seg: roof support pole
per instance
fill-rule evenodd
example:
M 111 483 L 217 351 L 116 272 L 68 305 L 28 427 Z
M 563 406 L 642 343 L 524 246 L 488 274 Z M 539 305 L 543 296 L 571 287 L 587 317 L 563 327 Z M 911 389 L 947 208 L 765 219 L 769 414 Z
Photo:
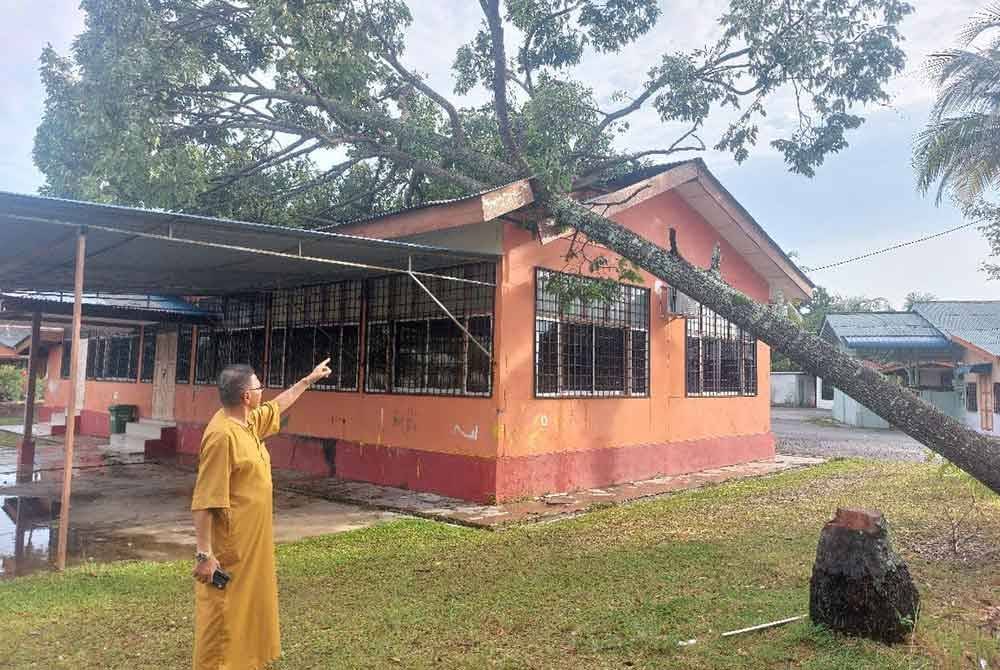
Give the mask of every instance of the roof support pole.
M 66 421 L 64 467 L 60 512 L 56 569 L 62 571 L 65 567 L 67 550 L 70 507 L 71 483 L 76 422 L 76 390 L 79 366 L 80 334 L 82 315 L 82 300 L 86 243 L 86 228 L 80 226 L 77 237 L 73 316 L 71 340 L 70 375 L 66 413 Z
M 36 382 L 40 360 L 40 339 L 41 313 L 36 311 L 32 316 L 32 321 L 29 350 L 23 430 L 22 438 L 18 446 L 17 471 L 17 483 L 30 482 L 34 468 L 34 457 L 35 451 L 32 431 L 34 422 Z

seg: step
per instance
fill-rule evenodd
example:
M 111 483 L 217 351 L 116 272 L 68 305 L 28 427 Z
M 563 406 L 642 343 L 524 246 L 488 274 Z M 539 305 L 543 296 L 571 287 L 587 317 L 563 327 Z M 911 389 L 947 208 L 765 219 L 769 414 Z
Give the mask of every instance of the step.
M 156 440 L 161 439 L 164 426 L 156 423 L 130 422 L 125 425 L 125 434 L 136 437 L 140 437 L 149 440 Z
M 33 425 L 32 430 L 32 435 L 35 437 L 43 437 L 51 435 L 51 424 L 47 423 L 38 423 Z M 0 430 L 20 435 L 24 434 L 23 425 L 19 424 L 9 424 L 7 425 L 0 425 Z
M 145 454 L 145 439 L 140 437 L 133 436 L 125 433 L 111 435 L 110 440 L 109 451 L 113 453 L 126 454 Z
M 169 428 L 176 427 L 176 422 L 173 420 L 163 420 L 161 419 L 149 418 L 144 417 L 139 419 L 138 423 L 146 425 L 156 425 L 162 428 Z

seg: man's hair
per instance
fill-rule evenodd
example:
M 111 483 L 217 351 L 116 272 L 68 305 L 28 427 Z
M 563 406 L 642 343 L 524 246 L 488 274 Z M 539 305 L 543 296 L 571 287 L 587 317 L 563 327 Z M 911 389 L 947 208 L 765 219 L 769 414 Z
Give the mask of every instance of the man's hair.
M 250 388 L 252 379 L 256 372 L 250 365 L 237 364 L 227 366 L 219 373 L 218 386 L 222 405 L 226 407 L 236 407 L 242 403 L 242 394 Z

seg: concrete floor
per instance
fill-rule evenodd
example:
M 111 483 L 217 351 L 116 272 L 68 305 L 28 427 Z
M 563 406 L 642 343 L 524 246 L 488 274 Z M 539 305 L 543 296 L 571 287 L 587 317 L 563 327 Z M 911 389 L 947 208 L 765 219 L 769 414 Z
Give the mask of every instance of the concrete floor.
M 104 440 L 82 437 L 77 444 L 71 503 L 69 561 L 137 559 L 160 560 L 193 556 L 194 537 L 189 508 L 196 473 L 192 469 L 151 462 L 138 457 L 110 453 Z M 62 443 L 58 439 L 38 440 L 34 482 L 15 484 L 16 449 L 0 446 L 0 543 L 0 579 L 48 567 L 50 555 L 54 552 L 57 532 L 53 519 L 57 517 L 62 483 Z M 365 527 L 397 517 L 395 513 L 366 506 L 333 501 L 277 488 L 275 492 L 275 540 L 281 542 Z

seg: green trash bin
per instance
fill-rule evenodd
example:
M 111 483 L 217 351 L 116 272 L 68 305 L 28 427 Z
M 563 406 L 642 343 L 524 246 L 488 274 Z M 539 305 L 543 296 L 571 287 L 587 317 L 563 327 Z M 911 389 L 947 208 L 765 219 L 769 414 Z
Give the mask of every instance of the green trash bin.
M 126 424 L 131 421 L 135 421 L 137 416 L 137 406 L 133 405 L 113 405 L 109 407 L 110 429 L 110 434 L 118 434 L 126 432 Z

